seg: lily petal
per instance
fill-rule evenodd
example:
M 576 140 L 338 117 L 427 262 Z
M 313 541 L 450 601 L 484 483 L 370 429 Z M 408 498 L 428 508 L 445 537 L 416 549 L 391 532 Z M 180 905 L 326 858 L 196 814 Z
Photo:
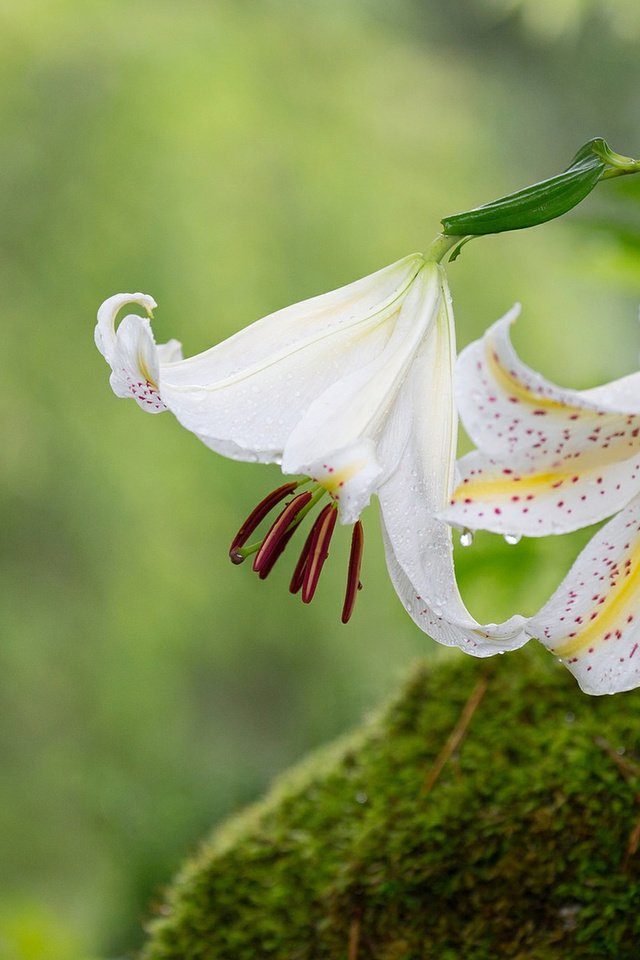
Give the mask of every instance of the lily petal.
M 456 371 L 456 393 L 460 415 L 466 430 L 479 449 L 487 456 L 525 470 L 528 464 L 536 470 L 547 468 L 559 470 L 580 464 L 585 467 L 627 459 L 640 451 L 640 418 L 621 403 L 630 391 L 629 378 L 589 391 L 578 391 L 562 388 L 548 381 L 523 363 L 517 355 L 509 339 L 509 329 L 520 309 L 515 308 L 488 330 L 482 339 L 474 342 L 460 354 Z
M 151 413 L 162 412 L 167 409 L 159 395 L 159 362 L 155 343 L 148 318 L 128 314 L 120 323 L 112 361 L 114 367 L 109 381 L 115 394 L 120 397 L 132 396 L 142 408 Z
M 623 410 L 630 414 L 640 414 L 640 372 L 636 372 L 613 381 L 581 392 L 582 398 L 597 404 L 613 405 L 616 409 Z
M 527 632 L 536 637 L 567 666 L 585 692 L 591 694 L 614 693 L 632 689 L 640 685 L 640 617 L 638 613 L 640 601 L 640 498 L 636 498 L 589 542 L 560 586 L 548 602 L 528 623 Z
M 133 397 L 141 408 L 150 413 L 159 413 L 168 409 L 161 398 L 159 389 L 160 373 L 160 360 L 165 359 L 178 360 L 181 356 L 181 346 L 175 339 L 161 345 L 156 345 L 149 319 L 133 314 L 125 316 L 116 330 L 115 324 L 118 312 L 125 306 L 132 303 L 140 305 L 150 314 L 157 305 L 151 296 L 139 293 L 117 295 L 106 300 L 99 309 L 95 331 L 95 341 L 98 348 L 112 368 L 110 383 L 115 394 L 120 397 Z
M 396 417 L 391 431 L 388 424 L 398 393 L 423 339 L 436 319 L 440 300 L 440 284 L 438 266 L 428 263 L 417 276 L 403 301 L 387 344 L 374 360 L 344 377 L 321 394 L 311 405 L 293 431 L 285 447 L 282 465 L 284 473 L 311 475 L 329 489 L 338 503 L 342 523 L 353 523 L 368 503 L 371 495 L 397 463 L 407 438 L 410 420 Z M 398 429 L 398 418 L 405 424 L 405 429 Z M 377 443 L 385 435 L 385 443 Z
M 137 304 L 142 306 L 150 316 L 157 305 L 151 296 L 141 293 L 123 293 L 111 297 L 102 303 L 98 311 L 95 332 L 95 342 L 99 351 L 112 366 L 113 359 L 117 341 L 115 326 L 117 315 L 124 306 L 131 304 Z
M 380 354 L 393 332 L 404 296 L 425 261 L 417 254 L 405 258 L 377 273 L 337 290 L 288 307 L 257 322 L 204 353 L 175 364 L 162 365 L 162 398 L 183 425 L 197 434 L 212 449 L 238 459 L 279 462 L 290 434 L 315 400 L 354 370 L 364 366 Z
M 568 463 L 562 470 L 544 469 L 534 472 L 491 460 L 477 450 L 460 459 L 459 465 L 460 481 L 446 509 L 442 511 L 442 518 L 454 525 L 471 529 L 484 529 L 505 535 L 523 535 L 533 537 L 569 532 L 600 521 L 621 509 L 640 491 L 640 455 L 620 462 L 586 468 L 577 460 L 575 468 Z
M 165 343 L 156 345 L 156 348 L 160 364 L 176 363 L 182 360 L 182 344 L 173 338 Z
M 640 382 L 635 374 L 591 391 L 572 391 L 555 386 L 522 363 L 509 340 L 509 328 L 518 313 L 514 310 L 462 353 L 455 375 L 460 409 L 467 432 L 481 449 L 460 460 L 461 481 L 442 517 L 453 524 L 508 534 L 535 536 L 566 532 L 601 520 L 625 505 L 640 489 L 640 415 L 628 411 L 624 405 Z M 639 408 L 635 398 L 631 410 Z
M 452 309 L 445 278 L 441 273 L 442 295 L 436 320 L 424 340 L 402 387 L 398 403 L 412 428 L 398 466 L 379 490 L 387 565 L 393 583 L 407 610 L 419 627 L 440 643 L 458 647 L 475 656 L 484 657 L 522 646 L 529 639 L 523 628 L 524 618 L 517 616 L 502 624 L 480 625 L 467 610 L 460 596 L 455 578 L 451 529 L 436 516 L 446 503 L 453 481 L 457 427 L 452 390 L 455 347 Z

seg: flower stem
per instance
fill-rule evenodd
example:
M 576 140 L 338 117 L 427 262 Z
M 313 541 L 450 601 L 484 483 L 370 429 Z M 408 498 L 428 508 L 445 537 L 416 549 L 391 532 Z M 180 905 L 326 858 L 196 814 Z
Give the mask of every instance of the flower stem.
M 465 239 L 463 235 L 457 236 L 446 235 L 441 233 L 436 236 L 425 253 L 425 259 L 429 262 L 440 263 L 451 250 Z

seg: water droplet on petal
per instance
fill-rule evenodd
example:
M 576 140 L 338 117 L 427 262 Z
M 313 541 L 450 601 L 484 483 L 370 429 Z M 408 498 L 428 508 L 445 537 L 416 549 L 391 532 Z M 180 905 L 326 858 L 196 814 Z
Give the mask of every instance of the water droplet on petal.
M 471 530 L 465 529 L 461 534 L 459 540 L 461 547 L 468 547 L 472 546 L 474 538 L 474 534 Z
M 522 538 L 522 534 L 505 534 L 504 537 L 505 542 L 510 545 L 515 545 L 519 543 Z

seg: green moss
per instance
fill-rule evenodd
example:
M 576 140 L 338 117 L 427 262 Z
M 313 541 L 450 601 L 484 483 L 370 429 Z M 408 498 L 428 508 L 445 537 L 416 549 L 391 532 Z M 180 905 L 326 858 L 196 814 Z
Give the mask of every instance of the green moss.
M 420 666 L 395 701 L 361 730 L 287 774 L 264 801 L 222 827 L 177 880 L 151 929 L 143 960 L 254 960 L 265 957 L 287 960 L 453 960 L 577 958 L 636 958 L 640 953 L 640 853 L 629 853 L 630 839 L 640 814 L 640 781 L 635 764 L 640 752 L 639 693 L 592 699 L 579 692 L 571 677 L 538 649 L 527 650 L 483 662 L 451 655 L 431 667 Z M 481 675 L 489 681 L 462 743 L 448 761 L 433 788 L 425 793 L 424 783 Z

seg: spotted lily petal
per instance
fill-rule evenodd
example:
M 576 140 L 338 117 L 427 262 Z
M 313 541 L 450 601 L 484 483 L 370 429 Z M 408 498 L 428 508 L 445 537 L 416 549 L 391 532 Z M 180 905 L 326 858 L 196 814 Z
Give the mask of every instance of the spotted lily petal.
M 566 578 L 548 602 L 527 625 L 527 632 L 536 637 L 567 666 L 576 677 L 582 689 L 589 694 L 614 693 L 638 687 L 640 681 L 640 497 L 634 500 L 593 538 L 579 556 Z
M 640 490 L 640 414 L 632 412 L 639 407 L 636 399 L 629 410 L 624 405 L 638 381 L 636 375 L 590 391 L 572 391 L 552 384 L 523 364 L 516 354 L 509 339 L 509 327 L 517 315 L 514 310 L 460 355 L 456 376 L 459 405 L 465 427 L 480 449 L 460 460 L 460 482 L 443 517 L 453 524 L 505 533 L 539 536 L 573 530 L 605 518 L 628 503 Z
M 175 339 L 164 345 L 156 345 L 148 318 L 132 314 L 124 317 L 116 330 L 115 323 L 118 312 L 127 304 L 136 304 L 143 307 L 151 314 L 157 303 L 148 295 L 137 293 L 116 295 L 104 302 L 98 313 L 95 341 L 98 348 L 112 368 L 110 383 L 117 396 L 134 398 L 142 409 L 150 413 L 159 413 L 167 409 L 159 394 L 160 366 L 161 359 L 178 359 L 181 355 L 181 346 Z
M 535 537 L 572 531 L 601 520 L 625 506 L 640 490 L 640 455 L 621 462 L 575 470 L 521 470 L 516 466 L 504 466 L 504 461 L 496 462 L 475 451 L 459 461 L 460 482 L 442 516 L 452 524 L 471 529 L 485 529 L 498 533 Z

